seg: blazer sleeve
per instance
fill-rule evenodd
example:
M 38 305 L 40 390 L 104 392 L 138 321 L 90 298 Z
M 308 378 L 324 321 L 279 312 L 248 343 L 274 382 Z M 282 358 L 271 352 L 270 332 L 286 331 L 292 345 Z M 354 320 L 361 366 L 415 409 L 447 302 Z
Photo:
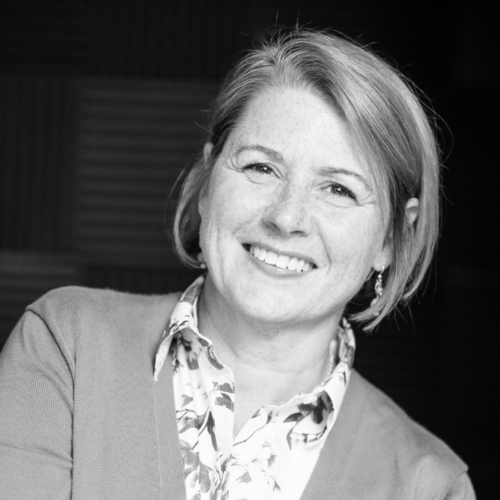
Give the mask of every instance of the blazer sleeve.
M 71 446 L 72 434 L 74 360 L 61 335 L 51 331 L 44 319 L 31 311 L 26 311 L 6 343 L 0 357 L 0 499 L 43 499 L 58 500 L 69 499 L 71 495 L 72 452 Z
M 476 500 L 476 498 L 472 484 L 469 477 L 467 473 L 463 473 L 463 474 L 459 476 L 450 489 L 447 494 L 444 500 Z

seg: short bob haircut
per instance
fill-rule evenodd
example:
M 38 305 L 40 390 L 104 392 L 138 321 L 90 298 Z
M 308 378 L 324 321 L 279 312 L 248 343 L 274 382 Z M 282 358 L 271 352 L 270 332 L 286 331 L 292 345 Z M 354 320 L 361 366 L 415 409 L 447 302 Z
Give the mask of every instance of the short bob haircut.
M 198 201 L 208 185 L 213 165 L 221 153 L 229 135 L 253 98 L 260 93 L 273 89 L 288 88 L 304 89 L 319 96 L 346 120 L 358 142 L 365 160 L 371 168 L 386 227 L 386 240 L 392 247 L 392 263 L 384 275 L 384 294 L 375 304 L 350 317 L 365 324 L 365 330 L 371 330 L 402 301 L 408 301 L 423 281 L 433 257 L 439 229 L 440 160 L 433 129 L 413 86 L 404 76 L 373 52 L 355 43 L 328 32 L 296 29 L 288 34 L 278 33 L 267 43 L 248 52 L 229 73 L 209 113 L 208 141 L 214 145 L 208 160 L 200 159 L 187 172 L 182 185 L 173 227 L 175 248 L 182 261 L 192 267 L 198 267 L 200 215 L 198 211 Z M 419 215 L 412 225 L 406 217 L 406 202 L 413 197 L 419 198 Z

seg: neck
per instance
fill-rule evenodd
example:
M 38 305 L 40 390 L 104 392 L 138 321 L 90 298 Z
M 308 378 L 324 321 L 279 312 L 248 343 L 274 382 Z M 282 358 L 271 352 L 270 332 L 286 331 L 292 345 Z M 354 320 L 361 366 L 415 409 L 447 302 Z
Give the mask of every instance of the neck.
M 340 313 L 321 320 L 296 322 L 292 324 L 278 324 L 252 318 L 237 310 L 218 293 L 211 279 L 208 275 L 199 302 L 199 331 L 212 340 L 218 359 L 233 371 L 238 392 L 261 393 L 264 386 L 268 400 L 262 404 L 279 404 L 284 402 L 279 400 L 286 399 L 299 392 L 308 392 L 323 380 L 330 364 L 329 349 L 340 319 Z

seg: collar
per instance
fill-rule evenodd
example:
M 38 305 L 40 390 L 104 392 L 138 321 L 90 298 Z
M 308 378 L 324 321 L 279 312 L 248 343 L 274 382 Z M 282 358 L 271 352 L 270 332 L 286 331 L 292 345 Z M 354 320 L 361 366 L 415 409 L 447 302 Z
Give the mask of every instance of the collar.
M 211 340 L 203 336 L 198 329 L 197 302 L 205 280 L 205 275 L 201 275 L 189 286 L 179 299 L 171 315 L 168 327 L 163 332 L 155 357 L 154 380 L 157 381 L 168 354 L 173 337 L 178 333 L 187 328 L 191 330 L 202 340 L 203 344 L 213 346 Z M 336 338 L 338 347 L 334 349 L 332 355 L 333 359 L 332 370 L 314 392 L 325 390 L 333 400 L 335 392 L 336 381 L 340 381 L 345 387 L 347 385 L 353 365 L 355 349 L 355 340 L 353 330 L 346 318 L 342 318 Z M 332 343 L 336 341 L 332 339 Z
M 186 328 L 188 328 L 198 335 L 201 336 L 198 330 L 197 321 L 196 305 L 205 279 L 204 275 L 200 275 L 181 296 L 171 314 L 168 327 L 163 332 L 156 354 L 154 372 L 154 380 L 157 381 L 168 354 L 172 340 L 175 334 Z

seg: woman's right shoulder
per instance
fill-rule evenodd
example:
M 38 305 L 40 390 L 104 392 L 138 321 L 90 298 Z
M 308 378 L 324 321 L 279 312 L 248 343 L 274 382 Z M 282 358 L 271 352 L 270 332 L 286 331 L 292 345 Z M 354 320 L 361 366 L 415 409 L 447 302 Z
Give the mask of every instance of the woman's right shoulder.
M 171 313 L 179 297 L 180 293 L 173 293 L 165 295 L 142 295 L 123 292 L 107 289 L 96 289 L 74 286 L 53 289 L 28 306 L 23 319 L 31 315 L 36 316 L 38 321 L 42 322 L 60 344 L 65 344 L 74 356 L 82 337 L 92 336 L 104 340 L 111 339 L 114 331 L 122 337 L 133 336 L 142 331 L 152 336 L 152 342 L 156 341 L 156 336 L 162 332 L 168 322 Z
M 46 293 L 27 307 L 29 309 L 38 308 L 47 306 L 56 308 L 65 307 L 99 307 L 104 308 L 112 306 L 113 307 L 120 303 L 126 302 L 130 304 L 150 303 L 167 299 L 177 300 L 180 294 L 179 292 L 162 295 L 157 295 L 137 294 L 109 289 L 105 289 L 91 288 L 79 286 L 66 286 L 51 290 Z

